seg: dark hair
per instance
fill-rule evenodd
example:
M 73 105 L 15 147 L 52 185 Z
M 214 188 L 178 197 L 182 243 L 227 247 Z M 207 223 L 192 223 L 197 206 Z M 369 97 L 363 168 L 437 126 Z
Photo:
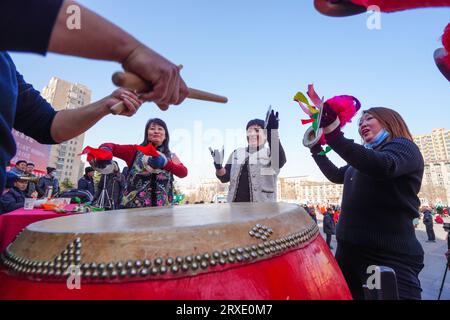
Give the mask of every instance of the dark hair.
M 151 124 L 156 124 L 164 128 L 165 132 L 165 139 L 160 147 L 158 147 L 158 150 L 163 153 L 168 157 L 171 153 L 169 146 L 169 144 L 170 138 L 168 129 L 166 123 L 162 120 L 158 118 L 153 118 L 149 120 L 148 121 L 145 127 L 144 136 L 144 140 L 141 145 L 146 146 L 150 143 L 148 139 L 148 131 Z
M 248 130 L 250 126 L 256 125 L 260 127 L 262 128 L 260 129 L 264 129 L 265 123 L 265 121 L 260 119 L 254 119 L 249 121 L 246 127 L 246 130 Z
M 20 165 L 22 163 L 28 164 L 27 163 L 25 160 L 20 160 L 16 162 L 16 166 Z
M 56 168 L 51 167 L 47 167 L 46 170 L 47 170 L 47 174 L 49 174 L 53 172 L 54 171 L 56 171 Z
M 388 108 L 380 107 L 376 107 L 368 110 L 363 111 L 363 117 L 366 113 L 371 115 L 380 122 L 383 128 L 389 132 L 390 136 L 387 141 L 397 138 L 402 137 L 407 139 L 413 142 L 413 138 L 406 123 L 399 113 L 394 110 Z
M 28 165 L 26 166 L 31 166 L 35 167 L 35 164 L 30 162 L 26 164 Z
M 85 173 L 86 175 L 91 172 L 96 171 L 91 167 L 86 167 L 85 169 Z

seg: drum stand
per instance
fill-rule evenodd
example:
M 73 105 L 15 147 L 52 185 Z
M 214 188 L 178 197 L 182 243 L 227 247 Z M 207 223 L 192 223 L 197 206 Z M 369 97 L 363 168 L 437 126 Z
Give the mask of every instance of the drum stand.
M 111 200 L 107 191 L 106 186 L 107 175 L 104 175 L 104 181 L 103 188 L 100 194 L 98 201 L 98 206 L 105 209 L 113 209 L 113 206 Z

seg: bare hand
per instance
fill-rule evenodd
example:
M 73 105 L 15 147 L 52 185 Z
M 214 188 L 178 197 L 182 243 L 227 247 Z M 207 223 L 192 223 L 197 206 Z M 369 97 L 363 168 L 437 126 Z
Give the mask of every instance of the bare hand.
M 180 75 L 180 71 L 178 67 L 151 49 L 142 45 L 136 48 L 123 63 L 124 69 L 139 76 L 153 85 L 153 92 L 141 93 L 140 98 L 145 101 L 152 101 L 156 103 L 161 110 L 167 110 L 169 106 L 173 104 L 178 105 L 182 103 L 188 94 L 188 88 Z
M 109 110 L 115 105 L 122 101 L 127 109 L 121 113 L 121 115 L 130 117 L 134 115 L 143 103 L 143 102 L 136 94 L 124 89 L 118 89 L 112 93 L 109 97 L 107 97 L 105 101 L 107 109 Z

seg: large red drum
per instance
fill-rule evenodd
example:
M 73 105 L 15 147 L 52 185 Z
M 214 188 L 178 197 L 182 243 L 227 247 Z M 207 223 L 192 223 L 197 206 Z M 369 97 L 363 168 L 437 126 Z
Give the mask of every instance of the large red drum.
M 281 300 L 288 299 L 351 299 L 351 295 L 341 272 L 332 254 L 319 234 L 319 229 L 306 212 L 297 205 L 281 203 L 267 204 L 243 204 L 201 205 L 167 208 L 151 208 L 126 210 L 66 217 L 43 221 L 28 226 L 1 256 L 3 266 L 0 275 L 0 299 L 181 299 L 185 300 L 204 299 L 224 300 L 265 299 Z

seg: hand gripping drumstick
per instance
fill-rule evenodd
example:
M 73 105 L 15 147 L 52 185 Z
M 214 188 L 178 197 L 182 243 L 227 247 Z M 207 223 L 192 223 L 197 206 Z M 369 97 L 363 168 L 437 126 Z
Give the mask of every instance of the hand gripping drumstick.
M 136 75 L 132 73 L 124 72 L 116 72 L 112 78 L 113 83 L 117 86 L 140 93 L 145 92 L 150 92 L 153 88 L 152 84 L 145 81 Z M 188 98 L 192 99 L 215 102 L 222 103 L 228 103 L 228 98 L 211 93 L 191 88 L 188 88 L 189 90 Z M 119 115 L 127 109 L 123 103 L 124 102 L 119 102 L 111 108 L 111 113 L 115 115 Z

